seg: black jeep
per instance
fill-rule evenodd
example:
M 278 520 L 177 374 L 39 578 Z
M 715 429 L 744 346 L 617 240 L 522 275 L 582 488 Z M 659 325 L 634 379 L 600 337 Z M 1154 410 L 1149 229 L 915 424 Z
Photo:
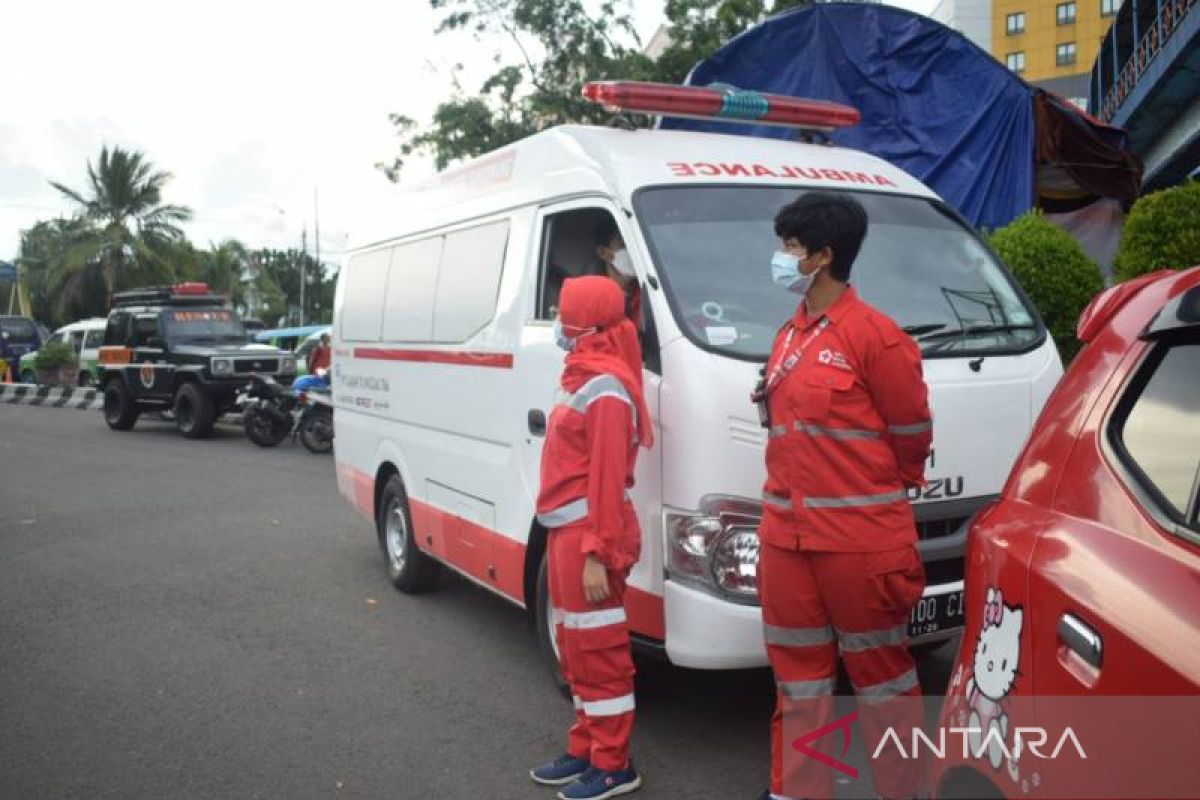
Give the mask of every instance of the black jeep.
M 108 426 L 116 430 L 129 430 L 143 411 L 172 411 L 179 429 L 188 439 L 208 437 L 217 418 L 232 409 L 239 389 L 246 385 L 251 374 L 271 375 L 289 384 L 296 371 L 292 354 L 266 345 L 251 344 L 240 319 L 223 296 L 212 294 L 204 283 L 187 283 L 174 286 L 146 288 L 115 293 L 99 357 L 100 386 L 104 394 L 104 415 Z

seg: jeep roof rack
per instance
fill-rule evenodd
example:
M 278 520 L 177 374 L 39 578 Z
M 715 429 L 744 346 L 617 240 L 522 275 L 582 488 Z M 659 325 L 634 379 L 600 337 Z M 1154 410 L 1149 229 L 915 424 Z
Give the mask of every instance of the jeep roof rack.
M 113 308 L 141 305 L 195 306 L 200 305 L 228 305 L 228 300 L 225 296 L 212 293 L 206 283 L 192 282 L 172 285 L 145 287 L 113 293 L 112 304 Z

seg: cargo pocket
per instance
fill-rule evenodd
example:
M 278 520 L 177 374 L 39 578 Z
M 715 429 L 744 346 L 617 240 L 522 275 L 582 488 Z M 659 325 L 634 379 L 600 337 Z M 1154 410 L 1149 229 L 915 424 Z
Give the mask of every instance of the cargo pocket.
M 631 679 L 634 671 L 631 653 L 631 641 L 627 624 L 616 624 L 579 631 L 577 640 L 580 657 L 576 677 L 584 685 L 597 688 Z
M 870 578 L 870 604 L 875 611 L 905 619 L 922 595 L 925 587 L 925 575 L 923 565 L 915 546 L 910 546 L 889 551 L 867 554 L 867 567 Z

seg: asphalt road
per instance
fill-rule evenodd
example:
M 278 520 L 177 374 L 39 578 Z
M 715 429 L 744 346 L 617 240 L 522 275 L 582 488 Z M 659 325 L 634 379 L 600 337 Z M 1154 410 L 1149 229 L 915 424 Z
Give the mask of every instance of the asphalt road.
M 552 798 L 553 792 L 529 784 L 525 771 L 534 761 L 560 753 L 571 707 L 551 688 L 523 613 L 464 581 L 451 577 L 431 596 L 404 597 L 389 586 L 370 525 L 348 510 L 337 493 L 333 462 L 288 442 L 273 450 L 255 448 L 235 427 L 221 427 L 209 441 L 185 441 L 165 422 L 143 421 L 130 433 L 109 432 L 98 413 L 0 404 L 0 799 L 53 798 Z M 646 779 L 643 798 L 756 798 L 767 780 L 771 681 L 766 670 L 707 674 L 640 660 L 635 758 Z M 944 690 L 952 647 L 922 661 L 923 684 L 930 693 Z

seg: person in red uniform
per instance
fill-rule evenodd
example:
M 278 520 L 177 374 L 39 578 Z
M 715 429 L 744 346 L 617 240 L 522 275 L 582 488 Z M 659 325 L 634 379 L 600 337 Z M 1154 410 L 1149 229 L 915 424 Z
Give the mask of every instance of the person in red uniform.
M 843 746 L 840 729 L 808 740 L 803 737 L 832 723 L 832 697 L 839 651 L 856 694 L 867 753 L 872 753 L 890 725 L 904 743 L 921 720 L 920 686 L 907 645 L 907 623 L 925 582 L 907 489 L 921 485 L 933 433 L 918 346 L 890 318 L 863 302 L 847 281 L 869 224 L 865 210 L 850 195 L 810 192 L 780 210 L 774 224 L 783 247 L 771 261 L 774 281 L 801 297 L 794 315 L 780 330 L 754 396 L 768 434 L 758 582 L 767 651 L 777 684 L 777 702 L 772 724 L 772 788 L 762 798 L 832 798 L 834 769 L 805 753 L 805 747 L 839 758 Z M 871 762 L 876 794 L 885 798 L 911 798 L 926 794 L 925 765 L 920 760 L 903 760 L 893 747 Z
M 607 215 L 596 230 L 596 253 L 605 268 L 606 274 L 624 291 L 626 315 L 635 323 L 639 331 L 643 329 L 641 288 L 638 283 L 632 260 L 614 220 Z
M 328 370 L 331 363 L 331 350 L 329 345 L 330 337 L 328 333 L 322 333 L 319 341 L 311 350 L 308 356 L 307 367 L 309 375 L 316 375 L 318 369 L 322 369 Z
M 597 800 L 635 791 L 642 783 L 628 755 L 634 718 L 633 667 L 624 603 L 626 577 L 640 554 L 640 527 L 626 490 L 632 486 L 638 448 L 652 446 L 651 425 L 642 389 L 642 364 L 636 329 L 625 313 L 625 299 L 617 283 L 603 276 L 585 276 L 564 282 L 556 328 L 558 343 L 567 351 L 559 398 L 550 416 L 541 461 L 541 480 L 537 506 L 538 521 L 547 529 L 549 584 L 561 664 L 573 695 L 576 712 L 564 755 L 531 771 L 531 777 L 540 784 L 565 786 L 558 796 L 564 800 Z

